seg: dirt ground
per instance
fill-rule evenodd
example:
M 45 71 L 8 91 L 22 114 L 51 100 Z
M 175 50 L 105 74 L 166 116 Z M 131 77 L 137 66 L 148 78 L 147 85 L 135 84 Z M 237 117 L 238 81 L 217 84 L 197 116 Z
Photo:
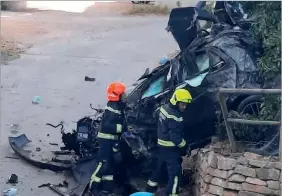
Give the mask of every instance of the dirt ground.
M 38 169 L 27 164 L 21 160 L 5 158 L 7 156 L 15 156 L 9 146 L 7 136 L 25 134 L 33 141 L 28 148 L 32 150 L 39 146 L 42 150 L 37 153 L 42 159 L 48 156 L 48 151 L 57 149 L 58 147 L 49 145 L 49 142 L 61 143 L 59 130 L 44 126 L 48 122 L 55 124 L 64 119 L 68 131 L 75 127 L 75 121 L 86 115 L 91 114 L 90 103 L 96 106 L 105 104 L 105 90 L 108 83 L 114 81 L 121 81 L 128 85 L 132 84 L 148 67 L 153 67 L 160 58 L 176 50 L 177 46 L 172 36 L 165 31 L 168 17 L 162 16 L 124 16 L 120 13 L 130 4 L 106 3 L 90 7 L 83 13 L 72 13 L 55 11 L 1 12 L 1 36 L 6 40 L 14 40 L 20 43 L 25 49 L 20 58 L 11 61 L 6 65 L 1 65 L 1 123 L 0 146 L 0 190 L 13 187 L 5 182 L 12 173 L 18 174 L 20 182 L 15 186 L 19 191 L 19 196 L 45 196 L 56 195 L 47 188 L 37 188 L 44 183 L 61 183 L 65 178 L 65 174 L 56 174 L 52 172 Z M 42 100 L 40 104 L 34 106 L 31 101 L 35 95 L 41 96 Z M 85 75 L 96 78 L 96 82 L 84 82 Z M 11 124 L 18 124 L 19 128 L 15 131 L 11 130 Z

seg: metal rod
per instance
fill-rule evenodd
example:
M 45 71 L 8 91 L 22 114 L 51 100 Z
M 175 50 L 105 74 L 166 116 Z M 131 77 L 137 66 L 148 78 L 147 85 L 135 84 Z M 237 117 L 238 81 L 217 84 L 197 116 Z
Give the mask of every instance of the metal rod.
M 219 91 L 219 93 L 229 94 L 233 93 L 231 94 L 281 94 L 281 89 L 244 89 L 228 88 L 220 88 Z
M 243 124 L 256 125 L 267 125 L 280 126 L 281 122 L 280 124 L 280 121 L 266 121 L 250 120 L 242 119 L 228 118 L 227 120 L 228 122 L 239 123 Z
M 237 152 L 237 146 L 236 144 L 234 135 L 231 127 L 227 120 L 228 118 L 228 112 L 226 104 L 226 100 L 219 92 L 218 94 L 218 98 L 221 108 L 225 124 L 227 132 L 228 138 L 230 142 L 232 152 Z

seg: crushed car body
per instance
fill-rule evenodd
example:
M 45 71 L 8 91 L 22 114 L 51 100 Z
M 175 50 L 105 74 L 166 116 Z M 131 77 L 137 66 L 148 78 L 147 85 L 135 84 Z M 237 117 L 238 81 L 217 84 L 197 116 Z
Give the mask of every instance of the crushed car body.
M 126 92 L 126 101 L 125 116 L 127 125 L 132 129 L 131 134 L 122 134 L 122 152 L 123 159 L 122 166 L 126 172 L 126 176 L 121 176 L 117 170 L 117 181 L 130 184 L 130 178 L 139 177 L 147 178 L 153 168 L 157 138 L 155 110 L 163 104 L 167 103 L 174 90 L 178 88 L 187 88 L 193 96 L 193 101 L 187 109 L 184 116 L 185 126 L 185 138 L 191 145 L 192 149 L 204 147 L 215 133 L 216 114 L 219 109 L 216 92 L 220 88 L 261 88 L 261 84 L 257 82 L 258 73 L 257 60 L 261 52 L 253 38 L 243 14 L 232 18 L 232 5 L 236 10 L 239 3 L 226 3 L 217 6 L 226 11 L 212 13 L 196 7 L 176 8 L 172 9 L 166 30 L 171 32 L 179 46 L 180 52 L 174 57 L 151 71 L 147 70 Z M 29 141 L 25 135 L 20 138 L 9 137 L 10 144 L 15 152 L 30 163 L 38 167 L 55 171 L 68 170 L 73 171 L 75 178 L 82 187 L 86 187 L 96 163 L 95 159 L 99 145 L 96 137 L 103 110 L 93 108 L 96 112 L 97 116 L 81 118 L 77 123 L 77 128 L 71 133 L 65 133 L 62 127 L 62 138 L 64 146 L 58 154 L 68 152 L 68 161 L 51 161 L 47 163 L 39 163 L 26 154 L 24 147 Z M 230 109 L 239 110 L 247 97 L 243 96 L 233 96 L 228 98 L 227 102 Z M 200 20 L 211 24 L 209 29 L 201 27 Z M 84 194 L 80 192 L 78 196 Z M 57 157 L 55 153 L 53 158 Z

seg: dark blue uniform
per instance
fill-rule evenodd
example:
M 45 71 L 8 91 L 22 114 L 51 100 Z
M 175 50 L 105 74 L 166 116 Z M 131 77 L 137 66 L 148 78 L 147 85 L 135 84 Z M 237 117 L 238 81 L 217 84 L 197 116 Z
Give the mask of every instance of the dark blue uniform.
M 123 129 L 124 125 L 124 121 L 123 106 L 121 102 L 108 102 L 101 122 L 101 128 L 98 133 L 99 143 L 99 150 L 98 154 L 99 160 L 97 167 L 93 174 L 91 178 L 90 187 L 90 191 L 93 193 L 101 188 L 101 182 L 103 186 L 103 190 L 107 191 L 112 192 L 114 188 L 113 176 L 115 169 L 115 165 L 114 154 L 119 152 L 118 145 L 119 139 Z
M 147 191 L 154 192 L 158 186 L 158 182 L 160 181 L 161 167 L 165 164 L 167 168 L 169 179 L 166 189 L 166 196 L 177 196 L 179 192 L 179 184 L 182 172 L 181 163 L 181 157 L 182 151 L 185 151 L 186 147 L 186 142 L 183 138 L 183 119 L 180 113 L 176 107 L 169 103 L 161 107 L 158 112 L 158 159 L 156 167 L 148 181 L 148 186 Z

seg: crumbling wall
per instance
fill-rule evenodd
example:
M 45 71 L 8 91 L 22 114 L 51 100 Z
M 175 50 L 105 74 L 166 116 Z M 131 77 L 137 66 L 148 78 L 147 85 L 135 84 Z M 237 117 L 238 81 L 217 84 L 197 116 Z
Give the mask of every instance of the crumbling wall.
M 195 172 L 194 176 L 195 184 L 194 188 L 195 196 L 211 196 L 215 195 L 224 196 L 265 196 L 270 195 L 277 196 L 281 196 L 281 186 L 280 182 L 281 168 L 281 164 L 276 157 L 265 157 L 251 153 L 238 153 L 234 154 L 230 153 L 229 148 L 224 148 L 223 143 L 217 143 L 206 148 L 199 150 L 196 156 Z

